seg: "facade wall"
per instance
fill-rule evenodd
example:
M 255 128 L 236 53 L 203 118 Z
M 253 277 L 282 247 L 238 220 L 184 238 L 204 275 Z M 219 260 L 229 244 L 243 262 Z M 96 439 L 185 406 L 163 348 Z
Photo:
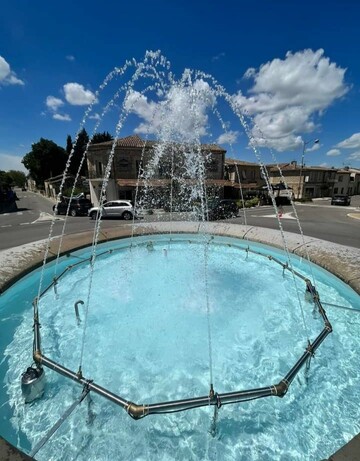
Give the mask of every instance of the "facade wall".
M 224 179 L 229 180 L 238 184 L 242 184 L 245 189 L 247 185 L 251 185 L 251 188 L 262 187 L 265 183 L 261 175 L 260 165 L 248 163 L 239 162 L 235 163 L 227 163 L 225 160 L 225 170 Z
M 120 140 L 120 145 L 115 146 L 115 152 L 110 171 L 110 181 L 111 185 L 107 193 L 107 199 L 127 199 L 134 200 L 137 179 L 142 177 L 142 172 L 146 172 L 145 176 L 150 181 L 159 179 L 163 180 L 170 179 L 170 171 L 183 180 L 190 179 L 198 174 L 197 163 L 198 154 L 194 153 L 193 157 L 189 156 L 186 161 L 176 145 L 165 147 L 155 142 L 146 143 L 136 136 L 131 137 Z M 329 197 L 336 193 L 360 194 L 360 170 L 352 169 L 339 169 L 303 166 L 302 170 L 295 161 L 290 164 L 280 165 L 282 174 L 288 187 L 292 189 L 295 199 Z M 219 197 L 227 196 L 235 197 L 239 195 L 239 183 L 245 191 L 260 189 L 264 186 L 265 182 L 261 175 L 260 165 L 231 159 L 225 161 L 225 151 L 215 146 L 202 146 L 205 159 L 204 174 L 207 180 L 215 182 L 207 185 L 208 192 Z M 87 156 L 89 175 L 95 195 L 99 195 L 112 144 L 112 142 L 90 146 Z M 277 185 L 283 180 L 277 167 L 270 164 L 267 168 L 271 185 Z M 169 194 L 169 187 L 165 181 L 153 192 L 158 196 Z M 215 186 L 216 181 L 226 183 L 222 186 Z M 160 158 L 160 162 L 153 162 L 154 157 Z M 132 141 L 129 146 L 125 145 L 128 140 Z M 134 146 L 134 140 L 138 143 L 138 147 Z
M 164 145 L 153 143 L 145 148 L 137 147 L 116 146 L 111 167 L 110 179 L 113 185 L 107 192 L 107 200 L 124 199 L 134 200 L 135 196 L 137 178 L 146 178 L 150 184 L 152 180 L 160 180 L 170 179 L 172 173 L 182 179 L 190 179 L 198 174 L 199 169 L 197 163 L 198 153 L 190 154 L 185 157 L 177 147 L 167 146 L 165 151 L 161 150 Z M 101 181 L 104 176 L 111 148 L 111 142 L 97 145 L 90 146 L 87 157 L 89 176 L 92 186 L 94 202 L 98 199 L 101 188 Z M 203 153 L 205 178 L 211 180 L 223 180 L 225 152 L 218 148 L 212 151 L 205 147 Z M 152 193 L 159 196 L 169 193 L 169 186 L 165 184 L 156 188 Z

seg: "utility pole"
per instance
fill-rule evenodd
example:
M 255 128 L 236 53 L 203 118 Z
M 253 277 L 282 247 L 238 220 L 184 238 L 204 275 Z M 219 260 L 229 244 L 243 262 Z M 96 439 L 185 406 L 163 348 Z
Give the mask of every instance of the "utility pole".
M 314 139 L 307 141 L 303 141 L 303 145 L 301 161 L 300 170 L 299 181 L 297 199 L 299 199 L 300 197 L 300 193 L 301 191 L 301 199 L 303 194 L 302 195 L 303 188 L 301 187 L 302 185 L 302 176 L 304 165 L 304 158 L 306 150 L 307 145 L 311 143 L 313 144 L 317 144 L 319 143 L 319 139 Z

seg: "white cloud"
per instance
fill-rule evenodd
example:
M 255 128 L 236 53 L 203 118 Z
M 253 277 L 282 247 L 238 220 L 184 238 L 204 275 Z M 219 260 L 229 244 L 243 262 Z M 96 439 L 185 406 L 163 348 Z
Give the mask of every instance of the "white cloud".
M 257 144 L 271 147 L 279 151 L 299 149 L 303 143 L 302 134 L 308 134 L 314 132 L 317 127 L 314 119 L 321 116 L 327 108 L 337 100 L 345 95 L 349 89 L 344 80 L 345 70 L 325 57 L 322 49 L 315 51 L 309 49 L 294 53 L 288 52 L 283 60 L 277 58 L 260 66 L 258 71 L 252 68 L 248 69 L 245 74 L 245 78 L 255 80 L 248 97 L 239 92 L 233 97 L 233 101 L 244 112 L 253 117 L 254 124 L 253 135 Z
M 212 57 L 211 59 L 213 62 L 217 61 L 225 56 L 225 53 L 223 52 L 220 53 Z
M 360 148 L 360 133 L 356 133 L 351 136 L 351 137 L 344 140 L 337 144 L 336 147 L 340 148 L 344 148 L 349 149 L 347 148 L 353 149 Z
M 89 116 L 89 119 L 97 120 L 97 121 L 101 120 L 101 118 L 100 114 L 96 113 L 93 113 L 95 114 Z
M 72 55 L 67 55 L 66 58 L 68 61 L 75 61 L 75 57 Z
M 26 173 L 28 173 L 28 171 L 21 162 L 21 161 L 23 157 L 19 156 L 1 153 L 0 154 L 0 160 L 1 170 L 4 171 L 14 170 L 18 171 L 22 171 Z
M 326 154 L 328 156 L 329 156 L 333 157 L 341 155 L 341 153 L 339 149 L 333 149 L 329 150 Z
M 216 142 L 219 144 L 233 144 L 237 141 L 239 134 L 239 132 L 237 131 L 229 131 L 220 135 Z
M 11 71 L 10 65 L 7 62 L 1 55 L 0 57 L 0 84 L 7 85 L 24 85 L 24 82 L 18 78 L 16 76 L 15 72 Z
M 71 117 L 67 114 L 62 114 L 56 113 L 53 115 L 53 119 L 61 121 L 71 121 Z
M 48 96 L 46 99 L 46 106 L 51 110 L 55 112 L 59 109 L 58 108 L 64 105 L 64 102 L 60 99 L 53 96 Z
M 90 90 L 86 90 L 83 85 L 76 83 L 68 83 L 63 86 L 65 98 L 68 103 L 72 105 L 88 105 L 92 103 L 92 102 L 96 102 L 96 98 L 94 94 Z
M 243 77 L 243 78 L 248 79 L 253 78 L 256 74 L 256 69 L 254 68 L 249 68 L 245 73 Z
M 134 131 L 137 133 L 155 134 L 162 139 L 176 139 L 176 138 L 190 142 L 199 138 L 207 134 L 208 117 L 206 113 L 207 109 L 215 103 L 215 98 L 213 92 L 210 88 L 208 83 L 200 79 L 185 87 L 181 86 L 173 86 L 167 94 L 163 95 L 162 100 L 155 102 L 136 91 L 132 91 L 125 102 L 125 106 L 128 111 L 135 114 L 143 120 L 140 124 Z
M 351 154 L 350 155 L 347 159 L 353 161 L 360 161 L 360 151 L 356 151 L 358 152 L 355 152 Z

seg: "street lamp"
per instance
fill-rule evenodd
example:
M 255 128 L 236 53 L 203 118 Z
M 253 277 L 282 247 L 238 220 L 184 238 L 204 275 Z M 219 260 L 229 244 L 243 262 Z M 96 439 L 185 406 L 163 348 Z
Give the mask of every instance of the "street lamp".
M 314 139 L 307 141 L 303 141 L 303 147 L 301 160 L 300 171 L 299 179 L 298 192 L 298 199 L 300 198 L 300 194 L 302 179 L 302 174 L 304 166 L 304 158 L 306 150 L 307 144 L 308 146 L 311 142 L 313 145 L 319 143 L 319 139 Z

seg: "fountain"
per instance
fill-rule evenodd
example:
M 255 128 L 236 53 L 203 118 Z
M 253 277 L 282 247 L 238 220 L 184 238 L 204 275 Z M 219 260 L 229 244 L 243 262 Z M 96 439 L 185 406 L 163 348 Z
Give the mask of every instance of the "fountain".
M 27 312 L 6 352 L 14 376 L 22 366 L 21 389 L 27 406 L 19 408 L 19 385 L 9 381 L 8 394 L 20 420 L 13 422 L 32 442 L 30 454 L 50 459 L 51 444 L 64 443 L 69 446 L 67 458 L 89 459 L 89 449 L 100 460 L 106 447 L 108 459 L 130 458 L 131 433 L 146 434 L 146 442 L 132 458 L 141 460 L 154 435 L 159 433 L 164 449 L 152 457 L 169 459 L 173 451 L 168 425 L 183 440 L 178 459 L 216 459 L 216 450 L 223 450 L 223 438 L 228 439 L 238 424 L 249 433 L 266 433 L 270 426 L 278 431 L 278 422 L 286 418 L 282 405 L 267 397 L 285 397 L 292 383 L 295 389 L 290 397 L 291 419 L 304 411 L 299 403 L 309 393 L 310 399 L 322 401 L 319 385 L 330 372 L 327 363 L 332 355 L 335 340 L 326 348 L 324 341 L 333 330 L 323 303 L 354 309 L 355 294 L 344 294 L 344 287 L 336 282 L 337 290 L 330 289 L 329 278 L 311 264 L 300 223 L 292 202 L 305 252 L 305 259 L 290 255 L 288 238 L 278 218 L 282 252 L 244 240 L 248 230 L 245 207 L 242 240 L 231 238 L 231 225 L 207 223 L 210 199 L 219 193 L 214 176 L 219 166 L 216 159 L 223 151 L 212 143 L 202 144 L 203 124 L 199 120 L 208 110 L 226 132 L 227 124 L 217 105 L 220 98 L 238 118 L 249 139 L 266 184 L 277 216 L 276 201 L 262 157 L 251 134 L 250 123 L 223 88 L 210 76 L 202 72 L 186 70 L 178 81 L 169 70 L 170 64 L 159 52 L 148 52 L 142 62 L 130 61 L 107 76 L 96 95 L 96 103 L 105 95 L 115 78 L 124 81 L 106 102 L 93 133 L 120 102 L 120 115 L 116 123 L 115 140 L 106 146 L 106 160 L 102 160 L 103 179 L 92 184 L 92 199 L 100 205 L 89 248 L 76 251 L 64 251 L 67 217 L 51 264 L 50 260 L 54 221 L 51 225 L 42 266 L 32 277 L 33 307 L 33 338 L 29 337 L 29 316 Z M 156 141 L 143 140 L 137 167 L 138 175 L 134 192 L 134 218 L 121 238 L 102 244 L 102 206 L 116 188 L 114 165 L 120 134 L 144 99 L 155 94 L 161 99 L 149 117 L 147 130 L 155 126 Z M 151 223 L 134 220 L 136 216 L 157 205 L 161 201 L 169 211 L 170 223 Z M 256 459 L 262 449 L 247 447 L 234 444 L 234 453 L 227 447 L 227 459 Z M 111 448 L 101 436 L 101 424 L 105 424 L 107 436 L 114 432 L 119 417 L 122 429 L 121 442 Z M 118 405 L 134 420 L 152 420 L 135 429 L 113 411 Z M 82 164 L 88 155 L 90 173 L 92 153 L 91 138 L 72 187 L 74 193 Z M 184 434 L 194 430 L 198 441 L 194 448 L 186 444 Z M 95 101 L 85 113 L 80 129 L 88 122 L 94 109 Z M 163 414 L 165 424 L 146 417 Z M 32 342 L 33 364 L 25 363 Z M 78 435 L 70 428 L 78 425 L 86 421 Z M 222 407 L 232 408 L 221 422 Z M 179 223 L 174 219 L 179 211 L 186 211 Z M 289 453 L 292 447 L 279 442 L 283 451 Z M 239 198 L 244 197 L 239 175 Z M 277 424 L 268 417 L 272 412 L 277 416 Z M 27 346 L 19 354 L 17 343 Z M 72 161 L 73 148 L 63 178 Z M 312 365 L 315 356 L 320 358 L 316 366 Z M 127 168 L 126 159 L 119 166 Z M 261 399 L 258 406 L 250 402 Z

